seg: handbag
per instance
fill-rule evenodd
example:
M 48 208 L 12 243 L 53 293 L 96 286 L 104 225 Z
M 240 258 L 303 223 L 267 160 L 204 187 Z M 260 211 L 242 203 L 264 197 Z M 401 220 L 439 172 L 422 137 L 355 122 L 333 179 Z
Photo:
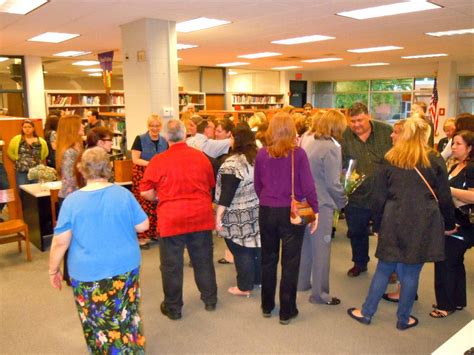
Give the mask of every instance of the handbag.
M 291 201 L 290 222 L 295 225 L 305 225 L 313 222 L 317 218 L 312 208 L 306 200 L 301 202 L 295 199 L 294 186 L 294 151 L 293 149 L 291 160 L 292 158 L 291 174 L 292 192 L 291 197 Z
M 435 193 L 429 184 L 426 180 L 425 178 L 418 169 L 417 167 L 414 167 L 415 170 L 421 178 L 432 194 L 436 201 L 437 202 L 439 203 L 439 201 Z

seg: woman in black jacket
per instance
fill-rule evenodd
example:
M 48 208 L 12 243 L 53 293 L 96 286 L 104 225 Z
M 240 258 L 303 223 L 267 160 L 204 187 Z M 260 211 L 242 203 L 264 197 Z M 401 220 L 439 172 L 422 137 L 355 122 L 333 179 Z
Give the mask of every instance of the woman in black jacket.
M 401 285 L 401 291 L 397 313 L 397 329 L 402 330 L 417 326 L 418 319 L 410 315 L 417 291 L 420 272 L 425 262 L 436 262 L 444 259 L 444 243 L 445 235 L 455 232 L 454 211 L 444 161 L 427 144 L 430 133 L 430 127 L 424 120 L 417 118 L 410 118 L 406 122 L 402 133 L 394 146 L 385 156 L 385 161 L 378 173 L 373 191 L 373 207 L 374 229 L 379 232 L 379 238 L 376 255 L 379 260 L 366 300 L 361 309 L 353 308 L 348 309 L 348 314 L 361 323 L 369 324 L 385 291 L 391 273 L 396 271 Z

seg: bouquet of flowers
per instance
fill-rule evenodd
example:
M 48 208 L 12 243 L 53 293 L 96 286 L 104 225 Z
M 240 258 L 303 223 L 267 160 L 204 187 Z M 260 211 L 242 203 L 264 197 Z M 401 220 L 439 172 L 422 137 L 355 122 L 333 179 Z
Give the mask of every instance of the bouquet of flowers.
M 345 192 L 348 196 L 352 194 L 363 182 L 367 178 L 364 174 L 357 172 L 355 168 L 357 163 L 355 159 L 350 159 L 347 167 L 343 172 L 341 179 L 342 184 L 344 188 Z
M 55 169 L 51 167 L 48 167 L 42 164 L 40 164 L 28 170 L 28 179 L 33 180 L 37 180 L 41 182 L 46 182 L 53 181 L 57 180 L 57 174 Z

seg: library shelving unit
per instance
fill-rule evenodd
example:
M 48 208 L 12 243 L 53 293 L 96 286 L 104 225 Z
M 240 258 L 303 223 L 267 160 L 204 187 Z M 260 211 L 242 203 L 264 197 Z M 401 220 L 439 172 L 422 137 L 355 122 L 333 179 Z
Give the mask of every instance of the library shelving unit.
M 193 103 L 195 106 L 195 111 L 201 111 L 206 109 L 206 94 L 202 92 L 192 91 L 180 91 L 179 94 L 179 108 L 180 112 L 182 110 L 184 106 L 188 105 L 189 103 Z
M 54 110 L 60 110 L 61 114 L 68 115 L 76 114 L 85 118 L 87 110 L 96 110 L 100 112 L 111 112 L 109 111 L 123 112 L 125 107 L 124 100 L 124 94 L 123 90 L 119 90 L 111 91 L 109 96 L 106 94 L 105 90 L 84 90 L 80 91 L 74 90 L 45 90 L 46 100 L 46 108 L 48 113 Z
M 245 93 L 231 93 L 231 103 L 233 108 L 237 110 L 260 109 L 277 109 L 283 107 L 284 103 L 284 94 L 267 94 Z

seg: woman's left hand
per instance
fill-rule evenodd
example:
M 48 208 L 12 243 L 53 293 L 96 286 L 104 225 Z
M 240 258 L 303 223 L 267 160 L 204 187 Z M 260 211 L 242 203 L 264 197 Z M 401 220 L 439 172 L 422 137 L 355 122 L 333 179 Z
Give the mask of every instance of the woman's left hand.
M 313 234 L 316 230 L 318 226 L 318 221 L 319 215 L 317 212 L 315 215 L 315 219 L 310 225 L 310 234 Z
M 58 272 L 52 275 L 50 273 L 49 277 L 51 286 L 56 289 L 61 290 L 62 288 L 63 275 L 62 275 L 61 271 L 58 271 Z
M 216 218 L 216 223 L 215 221 L 216 228 L 215 226 L 216 231 L 222 231 L 223 229 L 222 223 L 221 219 Z

